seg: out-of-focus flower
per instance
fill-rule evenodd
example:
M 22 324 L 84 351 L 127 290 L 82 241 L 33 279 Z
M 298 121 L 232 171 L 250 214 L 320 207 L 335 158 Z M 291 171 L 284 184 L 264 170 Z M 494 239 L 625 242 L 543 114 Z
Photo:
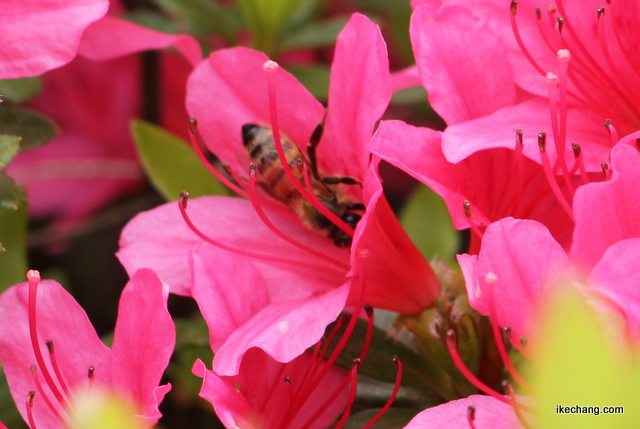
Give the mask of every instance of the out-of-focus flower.
M 133 405 L 138 419 L 147 426 L 155 424 L 160 416 L 158 406 L 171 385 L 157 386 L 175 345 L 175 328 L 166 306 L 168 291 L 154 272 L 148 269 L 142 269 L 134 274 L 122 293 L 112 349 L 108 348 L 101 342 L 83 310 L 59 284 L 53 281 L 40 281 L 39 273 L 31 270 L 27 275 L 29 282 L 12 287 L 0 296 L 0 357 L 14 401 L 23 417 L 33 428 L 55 428 L 67 425 L 74 419 L 74 406 L 77 399 L 93 389 L 107 390 Z
M 80 39 L 85 28 L 105 15 L 109 7 L 109 0 L 5 0 L 0 15 L 0 26 L 4 32 L 0 46 L 0 75 L 1 79 L 35 76 L 68 63 L 76 56 Z

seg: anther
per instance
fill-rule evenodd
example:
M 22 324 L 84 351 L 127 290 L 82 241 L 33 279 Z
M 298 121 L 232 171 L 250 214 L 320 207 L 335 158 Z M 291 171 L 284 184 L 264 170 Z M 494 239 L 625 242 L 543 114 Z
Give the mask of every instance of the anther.
M 469 405 L 468 409 L 467 410 L 467 421 L 469 425 L 470 428 L 475 429 L 475 423 L 474 425 L 476 410 L 476 406 L 474 405 Z
M 518 0 L 512 0 L 511 2 L 510 9 L 513 16 L 514 14 L 514 17 L 517 13 L 517 8 Z
M 396 365 L 397 371 L 396 378 L 393 391 L 389 398 L 385 404 L 374 417 L 365 424 L 361 429 L 370 429 L 388 410 L 391 406 L 395 400 L 399 391 L 400 385 L 402 378 L 403 370 L 403 366 L 401 361 L 397 355 L 393 357 L 394 364 Z
M 27 396 L 27 402 L 29 406 L 29 407 L 33 407 L 33 400 L 36 394 L 36 392 L 34 391 L 30 391 Z
M 611 120 L 607 118 L 604 122 L 604 125 L 611 137 L 611 142 L 613 147 L 614 146 L 619 142 L 619 138 L 616 130 Z
M 605 179 L 607 179 L 609 175 L 609 165 L 606 163 L 602 163 L 601 166 L 602 171 Z
M 227 162 L 223 162 L 222 161 L 221 166 L 223 170 L 228 176 L 232 177 L 233 175 L 233 171 L 230 166 Z
M 548 13 L 552 14 L 556 12 L 557 10 L 556 6 L 551 4 L 547 7 Z
M 89 380 L 93 379 L 95 371 L 95 370 L 94 366 L 89 366 L 87 376 Z
M 291 380 L 289 376 L 288 375 L 284 377 L 284 382 L 289 385 L 291 385 Z
M 463 203 L 463 207 L 464 213 L 467 218 L 470 227 L 473 232 L 477 235 L 479 239 L 482 239 L 483 235 L 482 230 L 481 232 L 479 228 L 476 224 L 473 219 L 473 216 L 471 208 L 471 204 L 468 200 L 464 200 Z
M 540 20 L 542 18 L 541 9 L 538 7 L 536 7 L 535 11 L 537 19 Z
M 528 341 L 526 337 L 521 337 L 519 341 L 522 348 L 526 348 Z
M 518 129 L 516 132 L 516 147 L 523 147 L 523 133 L 522 129 Z
M 538 144 L 540 152 L 545 153 L 546 151 L 546 132 L 542 131 L 538 133 Z
M 469 219 L 473 219 L 473 216 L 471 210 L 471 205 L 469 201 L 468 200 L 464 200 L 463 203 L 463 207 L 465 216 Z
M 597 12 L 598 18 L 599 20 L 603 18 L 605 13 L 605 8 L 603 7 L 598 7 Z
M 189 192 L 187 191 L 182 191 L 180 195 L 180 197 L 179 201 L 181 205 L 184 209 L 187 209 L 187 205 L 189 197 Z
M 572 148 L 574 155 L 574 156 L 577 160 L 580 156 L 581 154 L 581 146 L 577 143 L 572 143 Z
M 562 31 L 564 24 L 564 19 L 562 16 L 558 16 L 556 20 L 556 22 L 559 34 L 560 33 L 562 33 Z

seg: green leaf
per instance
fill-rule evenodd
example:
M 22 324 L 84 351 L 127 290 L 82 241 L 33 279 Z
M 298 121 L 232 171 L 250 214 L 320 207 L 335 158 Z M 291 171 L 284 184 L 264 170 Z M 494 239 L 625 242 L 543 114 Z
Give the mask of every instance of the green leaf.
M 40 77 L 31 77 L 27 78 L 0 80 L 0 94 L 2 94 L 4 100 L 11 101 L 17 103 L 23 103 L 36 97 L 40 92 L 42 88 L 42 81 Z
M 240 17 L 235 5 L 229 7 L 221 5 L 219 2 L 211 0 L 152 0 L 155 4 L 172 15 L 179 17 L 186 22 L 188 30 L 209 35 L 216 34 L 222 35 L 229 42 L 235 41 L 235 33 L 240 29 Z
M 423 410 L 421 409 L 403 409 L 390 408 L 372 427 L 372 429 L 401 429 L 405 427 L 413 417 Z M 378 413 L 378 409 L 366 410 L 355 413 L 350 416 L 345 424 L 344 429 L 361 429 L 366 424 Z
M 328 99 L 328 90 L 330 78 L 330 69 L 328 66 L 320 65 L 313 65 L 311 66 L 288 66 L 287 70 L 295 76 L 306 88 L 314 97 L 321 101 Z
M 183 190 L 189 191 L 191 198 L 206 195 L 230 195 L 228 189 L 224 186 L 207 170 L 187 143 L 167 132 L 161 128 L 141 120 L 136 120 L 132 122 L 133 135 L 143 167 L 153 185 L 163 197 L 169 201 L 177 200 Z
M 340 17 L 329 20 L 318 22 L 312 22 L 285 37 L 279 46 L 281 51 L 305 48 L 315 48 L 328 46 L 334 44 L 338 34 L 344 27 L 348 21 L 348 17 Z
M 460 236 L 454 228 L 447 207 L 438 195 L 427 187 L 421 185 L 414 192 L 402 210 L 399 217 L 401 222 L 407 233 L 418 248 L 427 259 L 439 258 L 451 263 L 455 263 L 455 255 L 460 243 Z
M 239 0 L 239 4 L 240 10 L 254 37 L 254 47 L 270 56 L 274 54 L 277 43 L 277 39 L 282 32 L 287 23 L 295 12 L 302 4 L 305 0 Z
M 17 283 L 24 282 L 27 269 L 26 254 L 26 239 L 27 217 L 24 191 L 7 175 L 0 171 L 0 292 Z
M 537 392 L 536 401 L 538 424 L 534 427 L 542 427 L 546 429 L 587 427 L 592 428 L 636 428 L 640 419 L 640 396 L 636 395 L 640 380 L 640 367 L 637 360 L 638 356 L 630 356 L 632 349 L 625 349 L 622 343 L 629 338 L 622 332 L 613 333 L 614 326 L 604 326 L 602 322 L 611 322 L 610 315 L 601 311 L 596 313 L 579 292 L 568 288 L 558 291 L 549 302 L 541 304 L 539 308 L 544 309 L 540 324 L 535 327 L 536 338 L 531 338 L 528 346 L 535 366 L 533 370 L 533 388 Z M 558 405 L 565 407 L 598 407 L 598 416 L 594 411 L 568 414 L 555 412 Z M 624 414 L 604 414 L 605 407 L 624 407 Z
M 17 153 L 19 148 L 21 138 L 19 137 L 8 135 L 0 135 L 0 169 L 1 169 L 7 166 Z
M 59 130 L 55 123 L 49 118 L 39 113 L 14 106 L 0 106 L 0 134 L 5 134 L 23 137 L 20 143 L 20 150 L 30 149 L 47 143 L 54 139 L 58 134 Z

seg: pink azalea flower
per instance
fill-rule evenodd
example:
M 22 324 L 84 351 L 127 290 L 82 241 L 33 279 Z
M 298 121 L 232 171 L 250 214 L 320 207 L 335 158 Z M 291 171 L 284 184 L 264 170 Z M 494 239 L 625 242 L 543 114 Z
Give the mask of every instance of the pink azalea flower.
M 352 249 L 370 249 L 366 283 L 367 291 L 366 301 L 373 305 L 414 314 L 429 305 L 437 295 L 438 287 L 432 271 L 403 231 L 384 198 L 376 170 L 378 161 L 370 162 L 366 146 L 374 126 L 389 102 L 390 90 L 385 46 L 376 26 L 362 16 L 355 15 L 339 37 L 333 67 L 326 129 L 318 150 L 319 171 L 354 177 L 363 183 L 363 191 L 357 185 L 344 192 L 354 193 L 353 200 L 366 205 L 366 212 L 356 227 Z M 207 235 L 236 248 L 286 260 L 284 264 L 252 259 L 261 270 L 283 273 L 277 280 L 300 285 L 291 298 L 314 295 L 313 290 L 331 290 L 345 283 L 357 253 L 338 248 L 324 235 L 311 231 L 283 205 L 269 203 L 269 219 L 290 238 L 315 250 L 315 255 L 299 249 L 277 238 L 254 213 L 250 202 L 223 197 L 195 200 L 188 210 L 195 224 Z M 246 177 L 250 160 L 242 142 L 241 129 L 244 124 L 269 122 L 269 95 L 266 72 L 262 68 L 267 59 L 262 53 L 243 48 L 216 51 L 195 70 L 189 80 L 187 105 L 191 115 L 198 118 L 199 128 L 209 149 L 228 164 L 241 181 Z M 138 217 L 124 230 L 119 257 L 128 270 L 153 262 L 175 293 L 189 294 L 192 282 L 185 264 L 185 255 L 202 241 L 181 221 L 174 205 Z M 279 128 L 297 142 L 306 142 L 323 117 L 324 108 L 289 74 L 279 68 L 273 78 L 278 101 Z M 156 246 L 156 240 L 166 241 L 169 235 L 173 246 Z M 162 225 L 165 235 L 161 238 L 151 224 Z M 270 243 L 266 246 L 255 246 L 259 243 Z
M 415 10 L 411 30 L 418 68 L 433 105 L 449 125 L 443 136 L 443 151 L 448 160 L 455 163 L 482 149 L 513 146 L 513 129 L 523 129 L 525 139 L 524 155 L 540 163 L 534 136 L 543 129 L 549 133 L 549 156 L 554 163 L 558 151 L 567 164 L 572 157 L 571 143 L 576 142 L 582 146 L 586 171 L 598 171 L 610 148 L 622 137 L 639 128 L 637 97 L 633 96 L 635 77 L 629 46 L 633 43 L 635 28 L 627 23 L 637 11 L 636 7 L 625 2 L 607 7 L 606 13 L 598 13 L 598 2 L 550 2 L 532 1 L 509 6 L 490 1 L 451 0 L 414 2 L 414 6 L 423 5 Z M 601 127 L 606 118 L 614 121 L 607 128 Z M 562 15 L 561 37 L 557 20 Z M 557 79 L 541 79 L 552 73 Z M 454 66 L 465 63 L 464 68 Z
M 3 30 L 3 40 L 0 46 L 0 78 L 5 79 L 39 75 L 47 71 L 61 66 L 71 61 L 76 55 L 82 33 L 87 26 L 104 16 L 109 6 L 109 0 L 5 0 L 3 4 L 3 12 L 0 17 L 0 26 Z
M 200 360 L 194 366 L 194 373 L 204 379 L 200 395 L 212 403 L 218 415 L 227 427 L 271 427 L 302 427 L 305 421 L 318 412 L 311 427 L 326 427 L 345 408 L 347 397 L 347 383 L 342 384 L 346 371 L 332 367 L 319 381 L 314 388 L 309 387 L 313 377 L 303 376 L 311 368 L 317 368 L 325 361 L 312 357 L 310 351 L 297 357 L 294 345 L 301 341 L 311 343 L 324 334 L 320 323 L 320 331 L 314 333 L 315 324 L 308 324 L 309 320 L 319 319 L 328 325 L 340 310 L 333 303 L 343 303 L 346 290 L 340 292 L 342 299 L 330 299 L 332 292 L 327 293 L 325 298 L 272 303 L 262 275 L 248 259 L 205 243 L 193 253 L 191 264 L 194 280 L 192 292 L 209 327 L 211 347 L 214 353 L 213 370 L 207 370 Z M 289 363 L 280 363 L 264 352 L 272 354 Z M 211 265 L 212 259 L 226 268 L 222 270 Z M 281 353 L 274 352 L 274 345 L 281 347 Z M 284 419 L 291 420 L 285 426 Z
M 29 282 L 12 287 L 0 296 L 0 324 L 4 327 L 0 332 L 0 357 L 14 401 L 23 417 L 34 428 L 52 428 L 67 424 L 73 417 L 74 396 L 87 394 L 86 389 L 107 389 L 137 407 L 139 420 L 151 427 L 160 417 L 158 406 L 171 385 L 157 386 L 175 345 L 175 329 L 166 306 L 168 291 L 153 271 L 141 268 L 132 278 L 125 288 L 121 297 L 113 344 L 111 350 L 101 342 L 83 310 L 57 282 L 47 280 L 40 282 L 39 274 L 33 270 L 28 273 Z
M 626 322 L 626 334 L 634 341 L 640 340 L 640 297 L 635 286 L 640 279 L 635 268 L 635 261 L 640 255 L 640 232 L 635 224 L 636 202 L 640 195 L 637 188 L 637 169 L 640 164 L 640 155 L 635 149 L 620 144 L 612 152 L 613 175 L 607 182 L 584 185 L 576 193 L 574 205 L 577 220 L 571 252 L 566 253 L 543 226 L 533 221 L 506 218 L 487 227 L 479 255 L 459 255 L 458 259 L 462 268 L 471 305 L 482 314 L 492 317 L 498 325 L 512 327 L 512 343 L 531 334 L 533 317 L 549 289 L 568 284 L 579 284 L 583 293 L 599 300 L 610 315 L 621 315 Z

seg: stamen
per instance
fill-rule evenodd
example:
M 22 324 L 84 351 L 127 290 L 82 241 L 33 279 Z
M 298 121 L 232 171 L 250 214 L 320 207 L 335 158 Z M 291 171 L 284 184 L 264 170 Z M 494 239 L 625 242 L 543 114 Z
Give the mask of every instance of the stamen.
M 31 365 L 30 370 L 33 376 L 34 382 L 36 386 L 36 389 L 42 398 L 45 403 L 45 405 L 49 408 L 59 421 L 63 421 L 63 418 L 59 411 L 53 404 L 46 393 L 37 375 L 37 369 L 36 365 Z
M 364 305 L 364 309 L 366 313 L 368 318 L 367 325 L 367 330 L 364 344 L 361 351 L 359 358 L 363 363 L 366 356 L 372 340 L 373 329 L 374 325 L 374 309 L 370 305 L 365 303 Z
M 471 209 L 471 204 L 468 200 L 464 200 L 463 203 L 463 207 L 465 216 L 466 216 L 471 229 L 475 232 L 479 239 L 482 239 L 483 235 L 483 234 L 473 220 L 473 217 Z
M 303 244 L 291 238 L 277 228 L 268 218 L 264 212 L 258 200 L 256 188 L 256 167 L 254 163 L 250 163 L 250 168 L 249 193 L 250 200 L 257 214 L 266 226 L 281 238 L 294 246 L 334 265 L 345 270 L 349 270 L 350 266 L 327 255 L 317 250 Z
M 455 331 L 451 329 L 447 332 L 446 341 L 447 347 L 454 363 L 456 366 L 469 382 L 481 391 L 506 404 L 511 405 L 511 401 L 503 395 L 500 394 L 483 383 L 466 367 L 459 354 L 457 348 L 457 340 Z M 533 409 L 524 405 L 521 406 L 529 412 L 533 411 Z
M 279 68 L 278 64 L 273 61 L 268 61 L 262 66 L 267 73 L 268 88 L 272 131 L 275 145 L 281 164 L 286 175 L 298 192 L 306 199 L 322 214 L 328 219 L 332 220 L 337 217 L 321 203 L 317 199 L 313 193 L 306 190 L 293 173 L 285 156 L 281 140 L 278 122 L 275 83 L 275 73 Z M 348 235 L 353 238 L 354 230 L 343 223 L 335 222 L 333 223 Z
M 467 410 L 467 421 L 471 429 L 475 429 L 475 423 L 474 425 L 475 418 L 476 406 L 474 405 L 469 405 L 469 406 Z
M 53 369 L 58 381 L 67 397 L 71 397 L 69 390 L 66 385 L 63 378 L 58 366 L 55 351 L 54 345 L 53 341 L 49 339 L 46 343 L 49 353 Z
M 36 305 L 37 291 L 40 280 L 40 273 L 34 269 L 27 272 L 27 276 L 29 287 L 28 307 L 29 323 L 29 327 L 32 346 L 37 363 L 49 388 L 59 403 L 66 409 L 70 409 L 69 404 L 58 388 L 48 370 L 40 349 L 37 331 Z
M 522 405 L 517 402 L 515 393 L 513 388 L 508 382 L 504 381 L 503 383 L 503 387 L 508 393 L 511 400 L 511 404 L 514 411 L 519 421 L 525 429 L 533 429 L 533 427 L 524 419 L 524 415 L 522 413 Z
M 565 211 L 573 222 L 575 223 L 572 210 L 561 191 L 556 181 L 551 168 L 550 163 L 546 149 L 546 133 L 543 131 L 538 134 L 538 143 L 542 161 L 543 169 L 549 185 L 561 206 Z
M 184 220 L 192 231 L 203 240 L 213 245 L 228 251 L 245 256 L 268 261 L 291 264 L 314 269 L 319 269 L 318 265 L 311 264 L 304 262 L 291 260 L 268 255 L 263 255 L 226 245 L 209 237 L 195 226 L 189 217 L 186 211 L 187 203 L 189 194 L 185 190 L 181 194 L 179 202 L 179 208 Z M 326 267 L 321 268 L 326 270 Z
M 89 392 L 91 392 L 93 387 L 94 381 L 94 376 L 95 370 L 94 366 L 89 366 L 87 375 L 89 380 Z
M 36 426 L 34 421 L 32 409 L 33 407 L 33 400 L 35 395 L 35 391 L 30 391 L 27 396 L 26 405 L 27 415 L 29 423 L 30 428 L 33 429 L 37 429 L 37 426 Z
M 607 118 L 604 122 L 605 127 L 609 133 L 611 138 L 611 145 L 612 147 L 618 144 L 619 140 L 617 132 L 611 120 Z
M 574 153 L 575 161 L 575 165 L 571 173 L 572 175 L 576 168 L 579 168 L 581 177 L 583 184 L 590 183 L 587 175 L 581 150 L 581 146 L 577 143 L 573 143 L 572 148 Z
M 398 356 L 394 356 L 393 359 L 397 369 L 397 373 L 393 391 L 388 400 L 385 404 L 379 411 L 362 429 L 369 429 L 386 413 L 393 403 L 399 391 L 400 385 L 402 378 L 403 370 L 403 366 Z
M 196 154 L 201 162 L 209 171 L 213 175 L 220 181 L 233 191 L 246 198 L 249 198 L 248 193 L 232 182 L 211 165 L 202 151 L 201 146 L 206 147 L 204 140 L 197 127 L 197 118 L 190 118 L 190 138 L 191 144 Z
M 508 371 L 515 380 L 529 393 L 533 393 L 533 389 L 523 378 L 518 372 L 511 361 L 508 354 L 504 343 L 502 334 L 499 327 L 495 321 L 491 318 L 491 323 L 493 334 L 499 353 L 504 364 Z
M 517 7 L 518 0 L 512 0 L 510 6 L 511 12 L 510 17 L 512 29 L 513 32 L 519 47 L 527 59 L 541 75 L 545 74 L 543 70 L 533 58 L 529 52 L 526 48 L 523 42 L 518 29 L 516 21 Z
M 357 373 L 360 363 L 360 359 L 355 359 L 352 366 L 351 375 L 351 383 L 349 395 L 349 398 L 346 409 L 343 413 L 341 418 L 334 428 L 335 429 L 342 429 L 346 422 L 351 412 L 352 407 L 356 397 L 357 389 Z
M 608 180 L 610 173 L 609 165 L 607 163 L 603 163 L 602 162 L 601 167 L 605 180 Z

